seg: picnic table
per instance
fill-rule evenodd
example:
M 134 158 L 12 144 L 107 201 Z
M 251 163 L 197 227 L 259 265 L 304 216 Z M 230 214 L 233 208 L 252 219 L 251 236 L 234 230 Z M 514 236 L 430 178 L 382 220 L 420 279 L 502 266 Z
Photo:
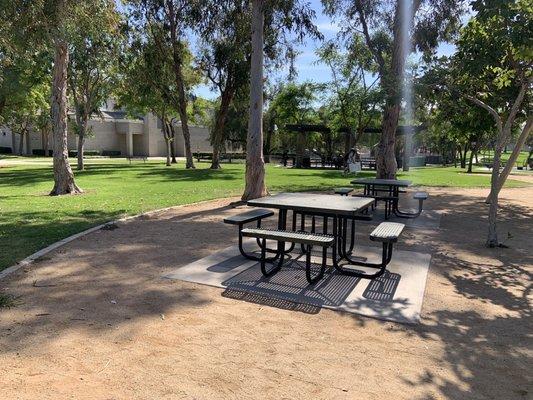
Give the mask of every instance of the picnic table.
M 279 210 L 278 217 L 278 231 L 286 231 L 288 211 L 292 211 L 292 230 L 303 232 L 307 230 L 307 217 L 311 217 L 311 234 L 316 232 L 315 217 L 323 217 L 323 228 L 322 233 L 333 236 L 331 260 L 334 268 L 340 272 L 349 275 L 361 277 L 370 277 L 349 267 L 351 265 L 368 266 L 380 269 L 380 275 L 384 270 L 382 263 L 374 265 L 365 262 L 366 258 L 352 256 L 355 233 L 352 226 L 351 236 L 348 229 L 348 222 L 357 219 L 368 219 L 364 214 L 373 203 L 373 199 L 367 198 L 305 193 L 281 193 L 248 201 L 247 205 L 253 207 L 262 207 Z M 294 249 L 294 244 L 287 250 L 284 242 L 278 241 L 277 254 L 283 255 Z M 392 247 L 387 247 L 385 257 L 392 253 Z M 300 226 L 297 226 L 297 216 L 300 216 Z M 303 245 L 301 253 L 306 253 Z M 348 236 L 352 238 L 348 244 Z M 331 219 L 331 230 L 329 223 Z
M 372 219 L 367 210 L 375 200 L 369 198 L 303 193 L 281 193 L 248 201 L 247 205 L 255 208 L 250 211 L 224 218 L 225 223 L 238 226 L 240 254 L 248 259 L 260 262 L 261 271 L 265 277 L 273 275 L 284 266 L 284 260 L 295 248 L 298 243 L 301 247 L 301 255 L 305 255 L 306 280 L 313 285 L 323 277 L 328 258 L 332 260 L 332 266 L 340 273 L 361 278 L 373 279 L 381 276 L 392 259 L 393 245 L 397 241 L 406 225 L 394 222 L 381 222 L 369 235 L 370 240 L 382 243 L 381 262 L 368 262 L 366 258 L 353 256 L 355 230 L 354 223 L 356 219 Z M 278 229 L 261 228 L 262 220 L 273 215 L 272 209 L 278 209 Z M 254 238 L 260 249 L 260 257 L 242 247 L 242 237 Z M 322 260 L 318 273 L 311 259 L 314 246 L 322 248 Z M 355 265 L 378 270 L 370 273 L 351 268 Z M 316 217 L 323 218 L 322 233 L 317 232 Z M 292 229 L 287 229 L 288 212 L 292 212 Z M 273 249 L 267 246 L 267 240 L 277 242 L 277 247 Z M 311 228 L 306 227 L 307 217 L 311 217 Z M 256 222 L 257 228 L 243 227 Z M 351 235 L 348 229 L 348 221 L 352 222 Z M 328 251 L 331 247 L 331 257 L 328 257 Z M 273 264 L 268 270 L 266 263 Z M 348 249 L 348 235 L 351 240 Z M 274 254 L 267 258 L 267 253 Z M 286 248 L 287 241 L 291 246 Z M 331 230 L 329 225 L 331 219 Z
M 412 182 L 408 180 L 382 179 L 374 178 L 359 178 L 351 181 L 351 184 L 364 186 L 363 196 L 374 198 L 376 200 L 383 200 L 385 203 L 385 216 L 387 219 L 391 212 L 399 216 L 404 213 L 398 209 L 399 195 L 404 192 L 401 188 L 406 188 L 412 185 Z

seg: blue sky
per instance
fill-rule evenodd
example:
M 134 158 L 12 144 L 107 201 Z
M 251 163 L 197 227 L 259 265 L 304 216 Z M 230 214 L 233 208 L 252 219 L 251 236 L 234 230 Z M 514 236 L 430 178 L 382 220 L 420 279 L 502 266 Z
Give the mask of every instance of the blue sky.
M 321 83 L 331 81 L 331 74 L 329 69 L 326 65 L 316 63 L 317 59 L 315 51 L 321 44 L 321 42 L 313 39 L 309 39 L 298 47 L 299 55 L 296 61 L 295 66 L 298 73 L 297 82 L 311 81 Z M 311 7 L 315 10 L 316 14 L 315 24 L 323 35 L 325 40 L 331 39 L 335 37 L 339 30 L 337 24 L 328 17 L 322 13 L 322 6 L 320 0 L 310 0 Z M 199 96 L 207 98 L 213 98 L 217 97 L 217 93 L 210 92 L 209 87 L 201 85 L 194 92 Z M 438 53 L 442 55 L 448 55 L 453 53 L 455 48 L 452 44 L 442 43 L 438 49 Z M 281 77 L 286 76 L 287 71 L 278 71 Z

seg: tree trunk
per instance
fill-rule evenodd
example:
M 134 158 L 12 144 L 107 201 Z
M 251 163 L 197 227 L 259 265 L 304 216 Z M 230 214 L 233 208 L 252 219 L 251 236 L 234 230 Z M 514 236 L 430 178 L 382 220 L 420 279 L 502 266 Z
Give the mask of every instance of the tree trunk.
M 497 226 L 496 226 L 498 207 L 498 198 L 499 190 L 497 187 L 499 173 L 501 154 L 503 149 L 500 147 L 495 150 L 495 154 L 493 160 L 493 167 L 491 177 L 491 190 L 488 199 L 490 200 L 488 222 L 489 220 L 489 224 L 488 235 L 486 245 L 489 247 L 497 247 L 499 244 L 497 233 Z
M 466 168 L 466 161 L 468 145 L 466 143 L 464 147 L 464 152 L 461 152 L 461 158 L 460 162 L 461 164 L 461 168 L 464 169 Z
M 51 106 L 53 133 L 53 158 L 54 186 L 50 194 L 55 195 L 78 193 L 82 192 L 75 183 L 73 173 L 68 160 L 67 131 L 67 73 L 68 57 L 67 44 L 64 40 L 56 39 L 54 40 L 55 54 L 53 70 L 53 76 Z
M 384 110 L 381 136 L 376 159 L 377 167 L 377 177 L 385 179 L 396 179 L 397 165 L 395 153 L 395 137 L 399 118 L 401 103 L 401 95 L 400 95 L 402 83 L 401 79 L 405 79 L 405 65 L 407 56 L 410 50 L 409 39 L 404 40 L 402 28 L 402 23 L 407 23 L 411 26 L 412 22 L 403 21 L 407 14 L 405 8 L 408 7 L 407 1 L 399 1 L 397 4 L 394 17 L 393 32 L 393 45 L 391 61 L 391 68 L 387 71 L 386 76 L 382 76 L 383 86 L 386 90 L 387 100 Z M 412 10 L 413 15 L 416 10 Z M 413 18 L 412 14 L 408 18 Z M 381 70 L 386 70 L 382 66 Z
M 177 27 L 177 21 L 174 6 L 174 1 L 168 2 L 169 12 L 169 23 L 173 54 L 174 73 L 175 77 L 176 85 L 178 92 L 178 109 L 180 117 L 182 132 L 184 139 L 184 143 L 186 159 L 186 169 L 195 168 L 194 164 L 193 155 L 191 151 L 190 136 L 187 111 L 187 100 L 184 85 L 184 80 L 182 66 L 181 42 L 178 38 Z
M 171 122 L 168 122 L 164 114 L 160 117 L 163 126 L 162 130 L 166 146 L 166 166 L 171 166 L 171 158 L 172 148 L 171 143 L 172 145 L 171 138 L 171 127 L 170 129 Z
M 395 154 L 395 136 L 398 123 L 400 108 L 400 104 L 394 104 L 392 105 L 387 105 L 384 111 L 382 132 L 378 148 L 376 160 L 377 174 L 377 178 L 382 179 L 396 179 L 397 164 Z
M 172 143 L 170 138 L 166 136 L 165 138 L 166 144 L 166 166 L 171 166 L 172 162 L 171 161 L 172 146 L 171 145 Z
M 169 126 L 170 127 L 171 145 L 171 164 L 177 164 L 177 162 L 175 152 L 175 132 L 174 127 L 172 121 Z
M 15 132 L 11 131 L 11 136 L 12 150 L 12 154 L 15 155 L 16 153 L 16 136 Z
M 224 142 L 224 129 L 230 105 L 233 98 L 234 92 L 231 87 L 226 87 L 221 94 L 221 101 L 219 109 L 217 113 L 215 122 L 211 138 L 213 149 L 211 169 L 220 169 L 220 155 Z
M 77 146 L 77 169 L 80 170 L 84 170 L 84 146 L 87 123 L 87 121 L 82 119 L 81 118 L 81 122 L 79 125 L 78 139 Z
M 24 153 L 24 149 L 23 145 L 24 143 L 25 133 L 24 132 L 20 132 L 20 139 L 18 151 L 18 155 L 22 156 Z
M 477 146 L 473 146 L 475 147 L 471 147 L 470 152 L 470 154 L 468 166 L 467 173 L 472 173 L 472 169 L 473 163 L 474 155 L 477 150 Z
M 252 45 L 251 64 L 249 124 L 247 138 L 247 149 L 245 187 L 242 200 L 247 200 L 265 196 L 267 193 L 265 182 L 265 170 L 263 156 L 263 125 L 262 121 L 263 105 L 263 33 L 264 25 L 263 0 L 252 0 Z
M 520 150 L 524 145 L 530 133 L 533 126 L 533 117 L 529 117 L 526 123 L 523 128 L 514 148 L 511 155 L 508 160 L 505 167 L 501 173 L 498 178 L 497 187 L 498 192 L 501 190 L 504 184 L 517 160 L 520 154 Z

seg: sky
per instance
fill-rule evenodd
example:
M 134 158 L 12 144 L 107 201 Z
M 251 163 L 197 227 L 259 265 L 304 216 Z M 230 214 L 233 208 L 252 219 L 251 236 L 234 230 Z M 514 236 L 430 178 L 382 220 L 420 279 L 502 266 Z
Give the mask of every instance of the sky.
M 295 67 L 298 73 L 297 82 L 312 81 L 318 83 L 323 83 L 331 80 L 331 73 L 329 69 L 326 65 L 316 63 L 318 58 L 314 52 L 321 44 L 321 42 L 310 38 L 297 47 L 299 54 L 295 63 Z M 338 25 L 322 12 L 322 6 L 320 0 L 310 0 L 310 4 L 316 13 L 315 24 L 323 35 L 325 41 L 335 37 L 339 30 Z M 209 90 L 208 86 L 202 85 L 196 88 L 195 95 L 206 98 L 216 98 L 218 94 Z M 455 51 L 455 47 L 450 44 L 444 43 L 439 46 L 437 53 L 440 55 L 450 55 Z M 286 76 L 288 71 L 278 71 L 281 77 Z

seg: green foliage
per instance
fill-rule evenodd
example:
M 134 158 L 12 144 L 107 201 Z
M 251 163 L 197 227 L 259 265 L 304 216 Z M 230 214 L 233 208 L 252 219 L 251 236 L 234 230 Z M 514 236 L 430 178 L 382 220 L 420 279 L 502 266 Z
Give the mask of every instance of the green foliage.
M 377 73 L 377 66 L 368 48 L 360 36 L 355 35 L 346 40 L 327 41 L 317 52 L 321 62 L 329 66 L 333 80 L 326 85 L 328 90 L 323 97 L 326 104 L 326 111 L 330 126 L 334 132 L 348 132 L 352 136 L 351 145 L 363 138 L 363 132 L 366 127 L 379 124 L 380 111 L 383 100 L 383 93 L 377 86 L 378 78 L 375 74 Z
M 50 87 L 48 82 L 44 81 L 39 84 L 34 85 L 26 91 L 24 96 L 18 99 L 17 103 L 12 103 L 12 107 L 4 108 L 4 124 L 10 128 L 12 132 L 20 134 L 27 134 L 33 128 L 47 129 L 50 125 L 49 110 Z
M 147 37 L 143 31 L 129 30 L 129 44 L 122 50 L 119 79 L 115 95 L 120 106 L 125 107 L 131 116 L 136 116 L 151 112 L 160 117 L 177 117 L 178 113 L 179 101 L 178 91 L 175 83 L 174 66 L 171 45 L 160 38 L 165 35 L 164 31 L 157 26 L 153 26 Z M 185 43 L 182 49 L 184 80 L 185 87 L 190 90 L 201 80 L 197 70 L 192 65 L 192 54 Z
M 12 295 L 0 293 L 0 309 L 3 308 L 10 308 L 16 305 L 16 300 Z M 0 268 L 1 270 L 1 266 Z
M 91 116 L 98 113 L 100 107 L 109 97 L 116 83 L 115 77 L 118 71 L 118 61 L 119 51 L 124 38 L 120 29 L 120 18 L 113 0 L 105 2 L 100 2 L 99 7 L 89 7 L 90 19 L 83 18 L 71 33 L 68 43 L 69 58 L 68 73 L 68 85 L 70 98 L 73 104 L 76 116 L 73 130 L 77 133 L 83 129 L 85 133 L 87 121 Z
M 457 43 L 457 52 L 454 56 L 455 84 L 464 93 L 477 97 L 494 108 L 507 107 L 516 97 L 522 83 L 530 81 L 532 76 L 533 58 L 533 48 L 530 41 L 533 36 L 533 7 L 531 1 L 525 0 L 508 1 L 504 0 L 477 0 L 472 3 L 473 8 L 477 13 L 461 31 L 461 35 Z M 530 94 L 524 103 L 524 108 L 529 108 Z
M 400 20 L 399 1 L 393 0 L 386 1 L 376 0 L 365 1 L 359 0 L 322 0 L 327 15 L 340 17 L 342 35 L 350 37 L 361 36 L 371 52 L 379 68 L 380 84 L 390 97 L 394 98 L 400 95 L 401 77 L 397 67 L 402 64 L 397 55 L 400 42 L 398 24 Z M 411 31 L 412 47 L 409 51 L 419 51 L 426 57 L 431 56 L 441 40 L 449 41 L 454 38 L 460 26 L 460 17 L 465 10 L 465 2 L 461 0 L 422 0 L 412 2 L 413 6 L 414 23 Z
M 287 124 L 312 124 L 320 122 L 315 108 L 318 95 L 319 85 L 309 82 L 299 83 L 289 83 L 281 87 L 276 95 L 270 103 L 268 112 L 275 115 L 275 123 L 277 127 L 277 131 L 274 140 L 274 144 L 273 148 L 283 151 L 294 151 L 298 144 L 297 142 L 299 135 L 287 129 Z M 313 140 L 308 136 L 308 140 Z

